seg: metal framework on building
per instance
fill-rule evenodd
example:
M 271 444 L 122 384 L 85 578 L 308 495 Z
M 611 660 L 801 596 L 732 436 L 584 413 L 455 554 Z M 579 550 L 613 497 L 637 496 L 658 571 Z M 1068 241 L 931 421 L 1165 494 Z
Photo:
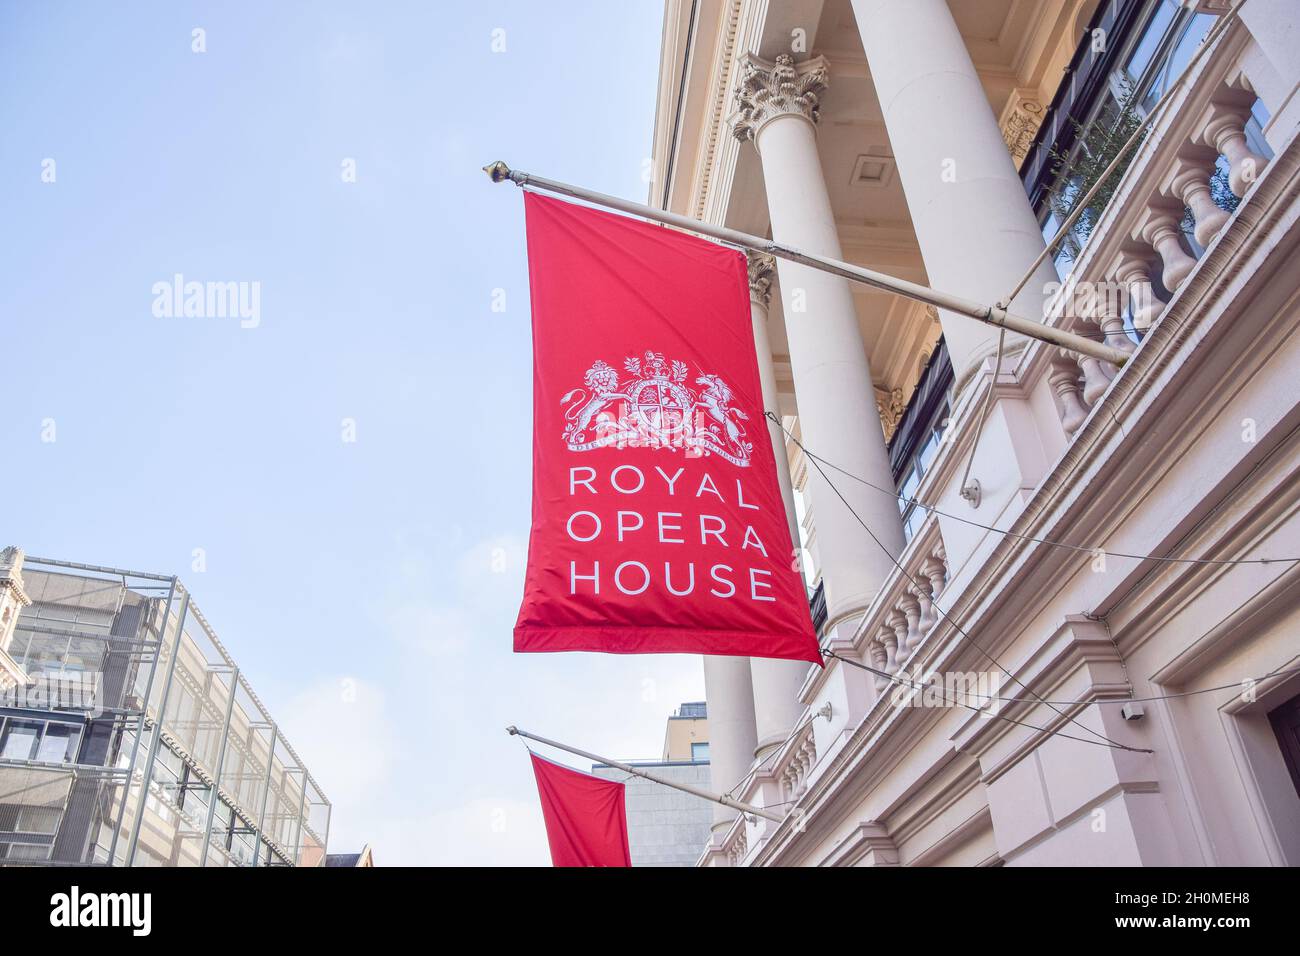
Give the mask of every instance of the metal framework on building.
M 177 577 L 29 557 L 23 568 L 32 602 L 20 615 L 10 651 L 33 682 L 0 696 L 0 783 L 0 864 L 109 866 L 160 865 L 239 866 L 324 864 L 331 804 Z M 61 762 L 52 751 L 75 734 Z M 31 754 L 20 752 L 30 738 Z

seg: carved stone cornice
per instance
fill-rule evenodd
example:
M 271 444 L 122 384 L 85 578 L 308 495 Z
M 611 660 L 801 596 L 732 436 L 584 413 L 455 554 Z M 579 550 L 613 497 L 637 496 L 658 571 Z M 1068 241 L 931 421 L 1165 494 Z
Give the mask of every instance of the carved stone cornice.
M 900 864 L 897 845 L 884 825 L 875 821 L 860 824 L 831 851 L 820 865 L 832 867 L 869 866 L 896 866 Z
M 11 545 L 0 550 L 0 584 L 11 585 L 22 591 L 22 570 L 25 554 L 21 548 Z
M 8 652 L 17 626 L 19 613 L 32 602 L 25 591 L 22 573 L 25 552 L 15 546 L 9 546 L 0 551 L 0 694 L 20 683 L 27 684 L 27 675 Z
M 767 254 L 751 251 L 746 251 L 749 287 L 751 300 L 759 304 L 766 310 L 770 305 L 771 287 L 776 274 L 775 258 Z
M 749 52 L 741 60 L 741 74 L 734 96 L 736 109 L 728 119 L 733 134 L 742 141 L 756 138 L 758 131 L 770 120 L 783 115 L 798 115 L 815 124 L 819 117 L 820 98 L 827 88 L 829 72 L 825 58 L 820 56 L 796 65 L 791 54 L 780 54 L 773 64 Z
M 1044 109 L 1036 90 L 1025 88 L 1018 88 L 1013 90 L 999 119 L 999 125 L 1005 142 L 1018 169 L 1021 165 L 1044 117 Z
M 22 572 L 25 555 L 22 549 L 15 546 L 9 546 L 0 551 L 0 613 L 3 613 L 3 621 L 0 627 L 0 642 L 4 641 L 12 631 L 12 627 L 6 627 L 14 621 L 12 616 L 17 610 L 31 605 L 32 601 L 26 594 Z
M 901 388 L 895 388 L 891 389 L 886 386 L 875 385 L 875 399 L 878 413 L 881 420 L 886 442 L 890 441 L 906 410 L 906 404 L 903 399 L 903 392 Z

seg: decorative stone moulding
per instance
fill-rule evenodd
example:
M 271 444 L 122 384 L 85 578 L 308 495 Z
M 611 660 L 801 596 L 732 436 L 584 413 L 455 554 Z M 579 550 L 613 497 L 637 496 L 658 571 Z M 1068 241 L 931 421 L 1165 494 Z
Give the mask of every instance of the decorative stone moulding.
M 1215 202 L 1210 182 L 1218 169 L 1227 164 L 1229 189 L 1243 202 L 1269 160 L 1251 150 L 1245 131 L 1257 96 L 1238 58 L 1211 54 L 1187 97 L 1199 106 L 1164 113 L 1147 141 L 1151 144 L 1128 169 L 1115 196 L 1119 207 L 1105 211 L 1101 232 L 1090 237 L 1089 245 L 1108 242 L 1107 231 L 1118 230 L 1118 250 L 1087 260 L 1074 279 L 1080 283 L 1107 279 L 1122 285 L 1127 295 L 1133 328 L 1143 335 L 1155 324 L 1168 304 L 1156 295 L 1152 269 L 1158 268 L 1162 286 L 1175 293 L 1195 269 L 1202 250 L 1210 248 L 1233 217 Z M 1118 371 L 1112 366 L 1055 349 L 1050 353 L 1048 379 L 1064 431 L 1073 434 Z M 1112 345 L 1132 353 L 1134 345 L 1125 333 L 1124 310 L 1111 309 L 1081 321 Z M 1204 12 L 1223 13 L 1228 5 L 1205 0 L 1187 0 L 1186 4 Z M 1195 246 L 1185 241 L 1183 226 L 1188 211 L 1192 217 Z M 1061 323 L 1066 329 L 1080 322 L 1073 316 Z
M 998 123 L 1004 140 L 1018 169 L 1022 163 L 1043 119 L 1044 109 L 1036 90 L 1019 88 L 1012 90 Z
M 13 640 L 20 612 L 33 603 L 26 593 L 22 572 L 25 556 L 23 550 L 15 546 L 9 546 L 0 551 L 0 693 L 10 690 L 19 683 L 27 681 L 27 676 L 17 662 L 10 657 L 8 652 Z
M 766 309 L 770 304 L 772 283 L 776 277 L 776 267 L 774 258 L 768 254 L 751 251 L 746 251 L 749 286 L 751 299 Z
M 1183 248 L 1181 223 L 1183 214 L 1181 205 L 1167 204 L 1153 200 L 1140 222 L 1134 234 L 1151 247 L 1160 258 L 1163 264 L 1161 280 L 1167 290 L 1176 291 L 1195 267 L 1197 261 Z
M 827 88 L 829 73 L 825 59 L 820 57 L 796 65 L 791 54 L 780 54 L 772 64 L 752 54 L 746 54 L 741 60 L 741 74 L 734 96 L 736 109 L 728 119 L 733 133 L 740 140 L 756 140 L 759 130 L 769 121 L 781 116 L 798 115 L 816 125 L 819 118 L 820 98 Z
M 1207 124 L 1202 135 L 1203 141 L 1223 155 L 1229 163 L 1229 185 L 1234 194 L 1240 198 L 1244 197 L 1267 163 L 1267 159 L 1251 150 L 1248 145 L 1245 134 L 1245 126 L 1250 117 L 1249 107 L 1242 107 L 1217 105 L 1212 108 L 1213 117 Z
M 1151 279 L 1151 261 L 1146 256 L 1135 251 L 1125 251 L 1120 254 L 1112 271 L 1116 281 L 1125 285 L 1129 298 L 1134 327 L 1143 332 L 1149 329 L 1164 309 L 1165 302 L 1157 297 Z
M 1213 200 L 1210 183 L 1215 171 L 1218 154 L 1208 148 L 1189 144 L 1179 155 L 1171 168 L 1165 191 L 1167 195 L 1182 202 L 1190 210 L 1195 223 L 1194 236 L 1201 247 L 1208 247 L 1230 218 L 1228 212 L 1217 205 Z
M 879 622 L 866 646 L 865 655 L 870 665 L 891 675 L 896 674 L 919 647 L 942 617 L 934 605 L 948 579 L 947 555 L 942 540 L 936 533 L 931 544 L 914 552 L 907 568 L 907 584 L 876 618 Z M 888 677 L 877 673 L 874 677 L 876 689 L 883 693 L 891 683 Z

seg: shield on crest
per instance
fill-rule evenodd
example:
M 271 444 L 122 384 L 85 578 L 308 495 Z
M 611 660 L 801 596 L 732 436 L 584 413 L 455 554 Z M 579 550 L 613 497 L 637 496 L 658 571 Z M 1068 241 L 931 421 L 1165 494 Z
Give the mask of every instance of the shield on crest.
M 671 435 L 681 430 L 694 401 L 688 390 L 676 383 L 661 379 L 646 379 L 634 386 L 630 393 L 639 418 L 650 429 L 658 435 Z

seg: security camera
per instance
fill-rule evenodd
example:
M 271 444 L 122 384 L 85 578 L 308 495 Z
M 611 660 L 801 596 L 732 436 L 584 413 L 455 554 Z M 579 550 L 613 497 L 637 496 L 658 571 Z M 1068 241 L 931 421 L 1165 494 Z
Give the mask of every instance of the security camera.
M 1145 711 L 1141 703 L 1135 702 L 1130 702 L 1123 705 L 1120 710 L 1122 718 L 1128 721 L 1141 720 L 1145 715 Z

